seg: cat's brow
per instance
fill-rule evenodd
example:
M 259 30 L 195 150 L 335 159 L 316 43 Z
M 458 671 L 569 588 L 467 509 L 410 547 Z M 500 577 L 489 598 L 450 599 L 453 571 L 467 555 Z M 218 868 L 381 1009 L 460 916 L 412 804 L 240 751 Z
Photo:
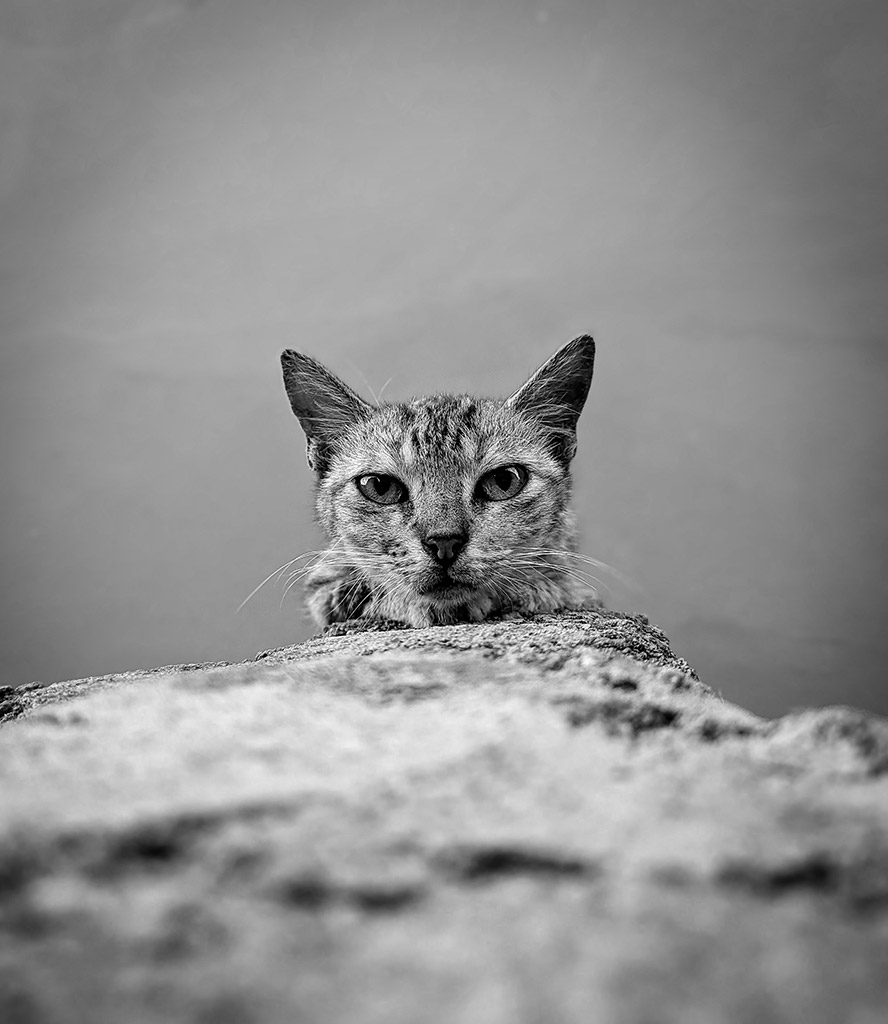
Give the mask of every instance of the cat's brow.
M 415 448 L 411 444 L 408 438 L 404 438 L 398 449 L 400 457 L 405 467 L 411 470 L 416 461 L 416 453 Z
M 477 463 L 477 468 L 479 475 L 509 463 L 517 463 L 525 466 L 545 478 L 562 476 L 563 472 L 558 463 L 549 453 L 545 446 L 538 441 L 533 441 L 518 437 L 495 437 L 486 440 L 481 446 Z
M 564 475 L 556 462 L 537 453 L 536 455 L 523 454 L 519 455 L 511 454 L 485 460 L 480 463 L 477 472 L 478 479 L 493 470 L 511 464 L 523 465 L 531 474 L 531 479 L 537 478 L 548 483 L 554 483 Z

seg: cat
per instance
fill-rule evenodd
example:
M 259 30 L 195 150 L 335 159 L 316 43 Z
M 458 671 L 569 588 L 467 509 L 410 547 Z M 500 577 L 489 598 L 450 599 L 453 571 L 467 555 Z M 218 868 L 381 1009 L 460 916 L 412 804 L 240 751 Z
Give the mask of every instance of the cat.
M 304 573 L 309 611 L 320 626 L 367 618 L 421 626 L 483 621 L 494 617 L 557 611 L 583 604 L 591 590 L 575 560 L 575 524 L 569 505 L 571 482 L 569 468 L 576 451 L 576 426 L 591 384 L 595 353 L 594 339 L 584 334 L 565 345 L 506 400 L 437 394 L 401 403 L 368 403 L 314 358 L 289 349 L 281 354 L 284 382 L 290 404 L 306 435 L 308 464 L 316 475 L 316 516 L 332 543 Z

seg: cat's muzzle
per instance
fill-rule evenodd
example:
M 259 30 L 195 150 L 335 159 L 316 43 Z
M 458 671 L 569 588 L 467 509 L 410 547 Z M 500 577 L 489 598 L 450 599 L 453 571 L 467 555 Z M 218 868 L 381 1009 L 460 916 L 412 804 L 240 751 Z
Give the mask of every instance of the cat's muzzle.
M 419 594 L 426 597 L 436 597 L 451 600 L 459 598 L 464 599 L 467 593 L 473 589 L 472 584 L 453 575 L 451 571 L 441 566 L 434 566 L 423 572 L 416 582 L 416 589 Z

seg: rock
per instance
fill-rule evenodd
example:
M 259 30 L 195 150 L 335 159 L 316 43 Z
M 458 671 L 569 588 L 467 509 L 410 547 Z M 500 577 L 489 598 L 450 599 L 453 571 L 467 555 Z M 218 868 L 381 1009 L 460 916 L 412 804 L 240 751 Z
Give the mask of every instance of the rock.
M 720 699 L 671 651 L 664 635 L 643 619 L 592 608 L 559 616 L 424 629 L 349 626 L 239 665 L 187 666 L 18 689 L 2 696 L 5 719 L 0 731 L 0 1020 L 4 1022 L 480 1022 L 881 1022 L 888 1004 L 888 723 L 850 708 L 813 709 L 768 722 Z

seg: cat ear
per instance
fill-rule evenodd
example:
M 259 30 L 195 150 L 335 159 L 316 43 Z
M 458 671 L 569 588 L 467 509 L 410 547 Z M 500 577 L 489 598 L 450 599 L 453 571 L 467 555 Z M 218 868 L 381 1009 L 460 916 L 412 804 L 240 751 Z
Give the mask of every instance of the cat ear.
M 329 447 L 350 427 L 368 415 L 373 408 L 318 361 L 293 350 L 285 350 L 281 356 L 284 383 L 291 406 L 305 433 L 308 443 L 308 465 L 319 473 L 325 471 Z
M 565 345 L 537 370 L 526 383 L 507 399 L 506 404 L 531 416 L 553 434 L 560 453 L 568 462 L 576 451 L 576 426 L 587 397 L 593 375 L 595 344 L 591 336 L 583 335 Z

